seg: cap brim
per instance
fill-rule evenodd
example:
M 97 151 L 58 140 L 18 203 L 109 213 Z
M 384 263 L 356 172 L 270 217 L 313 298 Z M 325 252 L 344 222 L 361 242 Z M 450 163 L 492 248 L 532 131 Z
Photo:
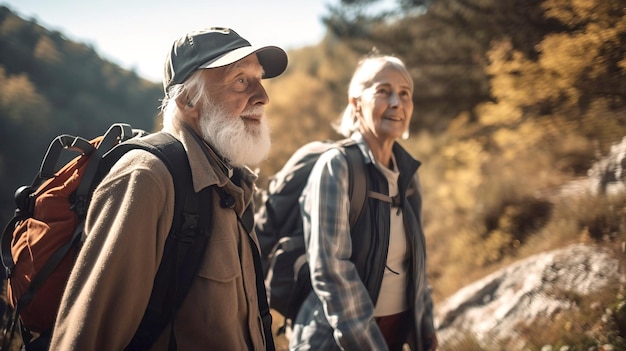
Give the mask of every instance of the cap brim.
M 283 73 L 286 68 L 288 60 L 286 52 L 281 48 L 274 46 L 266 46 L 258 48 L 251 46 L 246 46 L 231 51 L 198 67 L 198 69 L 216 68 L 228 65 L 238 61 L 256 52 L 260 64 L 261 64 L 264 70 L 264 74 L 263 78 L 273 78 Z

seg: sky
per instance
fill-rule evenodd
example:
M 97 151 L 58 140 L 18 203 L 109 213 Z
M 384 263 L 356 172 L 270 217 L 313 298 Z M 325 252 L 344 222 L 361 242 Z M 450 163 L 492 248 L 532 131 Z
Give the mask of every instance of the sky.
M 164 58 L 171 43 L 186 32 L 209 26 L 230 27 L 254 45 L 277 45 L 286 50 L 317 44 L 326 32 L 320 18 L 327 13 L 327 4 L 336 5 L 340 0 L 187 0 L 169 1 L 157 0 L 0 0 L 0 4 L 6 6 L 26 20 L 33 19 L 49 30 L 58 31 L 71 40 L 92 46 L 101 57 L 126 69 L 134 70 L 139 76 L 160 83 Z

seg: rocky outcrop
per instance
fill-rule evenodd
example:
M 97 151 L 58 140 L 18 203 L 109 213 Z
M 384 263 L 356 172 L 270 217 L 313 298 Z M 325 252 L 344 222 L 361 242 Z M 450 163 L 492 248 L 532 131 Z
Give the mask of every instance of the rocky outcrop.
M 526 345 L 522 337 L 516 332 L 521 325 L 529 325 L 538 317 L 550 317 L 560 311 L 575 308 L 575 303 L 567 299 L 567 296 L 587 296 L 619 279 L 626 285 L 624 274 L 619 271 L 617 260 L 607 252 L 594 246 L 588 246 L 580 244 L 554 251 L 539 254 L 517 262 L 470 285 L 465 287 L 446 300 L 437 304 L 435 313 L 440 344 L 450 343 L 465 333 L 471 333 L 479 343 L 490 350 L 497 349 L 510 351 L 523 350 Z
M 565 197 L 587 195 L 614 195 L 626 192 L 626 137 L 624 137 L 620 143 L 612 145 L 609 152 L 606 156 L 601 157 L 589 168 L 585 177 L 569 181 L 558 188 L 555 193 L 547 193 L 546 195 L 550 196 Z
M 620 143 L 611 146 L 609 154 L 594 164 L 592 168 L 588 171 L 588 175 L 591 181 L 591 191 L 595 193 L 607 194 L 610 195 L 620 193 L 626 191 L 626 137 L 624 137 Z

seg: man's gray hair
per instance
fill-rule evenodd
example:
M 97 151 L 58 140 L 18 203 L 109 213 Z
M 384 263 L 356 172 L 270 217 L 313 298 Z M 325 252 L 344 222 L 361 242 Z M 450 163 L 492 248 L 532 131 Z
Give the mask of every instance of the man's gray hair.
M 187 93 L 188 102 L 194 105 L 197 104 L 205 98 L 207 81 L 203 76 L 203 72 L 206 70 L 196 70 L 184 83 L 174 85 L 169 88 L 168 93 L 164 98 L 161 105 L 161 109 L 163 117 L 163 131 L 174 131 L 174 122 L 180 112 L 176 101 L 183 93 Z

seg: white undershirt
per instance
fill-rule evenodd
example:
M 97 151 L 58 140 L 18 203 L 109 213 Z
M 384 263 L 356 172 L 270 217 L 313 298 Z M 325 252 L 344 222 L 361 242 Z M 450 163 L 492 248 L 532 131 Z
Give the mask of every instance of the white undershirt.
M 403 215 L 400 207 L 392 207 L 390 215 L 390 236 L 388 254 L 380 292 L 375 308 L 374 315 L 378 317 L 391 315 L 402 312 L 408 309 L 408 305 L 406 297 L 408 264 L 407 259 L 407 245 L 403 222 Z M 392 164 L 393 170 L 377 164 L 378 167 L 388 180 L 389 186 L 389 196 L 394 196 L 398 195 L 398 184 L 399 173 L 397 170 L 395 158 L 392 157 Z

